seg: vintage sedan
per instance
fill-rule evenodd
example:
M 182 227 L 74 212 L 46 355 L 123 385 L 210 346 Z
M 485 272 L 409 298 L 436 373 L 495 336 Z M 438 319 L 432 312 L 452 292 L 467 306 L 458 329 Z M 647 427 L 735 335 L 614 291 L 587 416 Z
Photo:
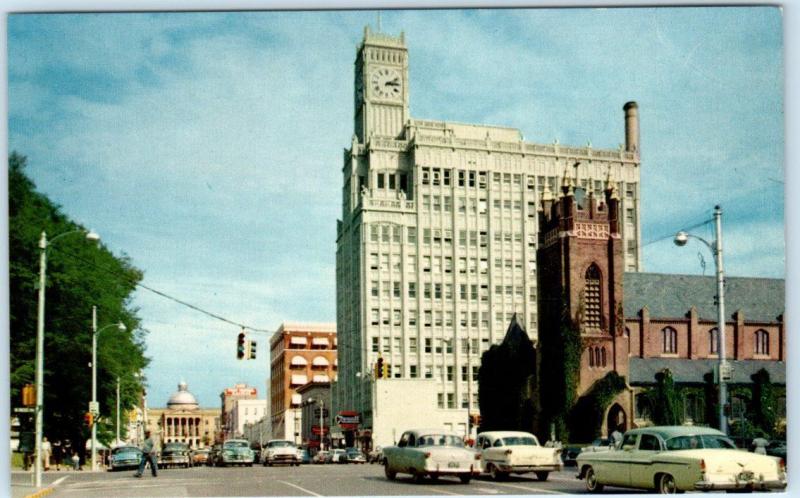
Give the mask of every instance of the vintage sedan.
M 411 474 L 416 482 L 421 482 L 428 475 L 434 480 L 442 476 L 458 476 L 462 483 L 469 483 L 472 478 L 479 475 L 481 471 L 480 460 L 480 453 L 465 447 L 461 436 L 454 432 L 440 429 L 418 429 L 404 432 L 397 445 L 383 448 L 383 461 L 386 478 L 393 481 L 398 473 L 404 473 Z
M 252 466 L 254 461 L 254 452 L 249 447 L 249 442 L 245 440 L 232 439 L 224 442 L 217 457 L 216 465 L 221 466 L 237 465 L 248 466 Z
M 535 473 L 539 481 L 546 481 L 551 471 L 560 471 L 563 467 L 560 448 L 552 448 L 542 447 L 534 435 L 526 432 L 512 431 L 491 431 L 478 434 L 476 442 L 476 447 L 481 453 L 483 471 L 489 473 L 494 480 L 501 480 L 512 474 Z
M 191 465 L 191 460 L 189 448 L 185 443 L 177 442 L 169 442 L 163 448 L 160 457 L 159 466 L 164 468 L 175 467 L 180 467 L 189 468 Z
M 300 465 L 300 460 L 297 447 L 292 441 L 286 440 L 269 440 L 264 446 L 262 450 L 261 459 L 264 466 L 270 466 L 278 464 L 296 465 Z
M 690 426 L 657 426 L 628 431 L 624 436 L 620 446 L 605 452 L 582 452 L 577 458 L 579 473 L 577 477 L 585 479 L 587 490 L 591 492 L 600 492 L 604 485 L 653 490 L 663 494 L 694 490 L 705 491 L 742 491 L 782 489 L 786 487 L 785 465 L 779 458 L 756 454 L 737 449 L 732 441 L 721 432 L 710 428 Z
M 121 446 L 113 449 L 110 458 L 110 465 L 109 470 L 114 471 L 129 468 L 138 468 L 142 457 L 142 451 L 138 448 L 134 446 Z
M 191 457 L 192 465 L 207 465 L 210 457 L 211 450 L 208 448 L 199 448 L 191 451 Z

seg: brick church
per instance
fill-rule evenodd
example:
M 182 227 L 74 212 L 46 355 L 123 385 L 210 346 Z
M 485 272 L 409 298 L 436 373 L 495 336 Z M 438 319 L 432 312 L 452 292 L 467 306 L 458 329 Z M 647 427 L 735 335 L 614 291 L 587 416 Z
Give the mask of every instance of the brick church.
M 704 386 L 718 360 L 717 351 L 716 277 L 624 272 L 618 195 L 610 178 L 603 198 L 596 197 L 579 187 L 579 180 L 565 177 L 559 193 L 545 191 L 540 208 L 540 237 L 538 250 L 540 341 L 547 341 L 546 334 L 558 334 L 566 312 L 581 337 L 577 397 L 585 395 L 595 382 L 614 371 L 625 378 L 626 385 L 605 409 L 600 434 L 607 435 L 617 427 L 624 430 L 649 424 L 649 408 L 640 395 L 655 383 L 655 374 L 668 368 L 677 386 Z M 785 387 L 784 280 L 778 279 L 726 277 L 726 292 L 726 354 L 733 366 L 731 385 L 732 418 L 746 415 L 747 398 L 734 388 L 753 384 L 752 375 L 764 368 L 773 384 Z M 706 398 L 697 390 L 685 389 L 683 421 L 703 425 L 716 425 L 705 406 Z M 785 392 L 785 388 L 778 395 L 778 418 L 785 418 Z

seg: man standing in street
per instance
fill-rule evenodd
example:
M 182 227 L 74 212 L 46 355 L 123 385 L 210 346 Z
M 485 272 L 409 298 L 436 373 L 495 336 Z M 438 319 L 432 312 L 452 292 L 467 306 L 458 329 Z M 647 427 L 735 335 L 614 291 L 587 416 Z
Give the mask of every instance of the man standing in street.
M 147 430 L 145 433 L 145 439 L 142 448 L 142 452 L 143 452 L 138 471 L 134 476 L 139 478 L 142 477 L 146 464 L 149 460 L 153 478 L 157 476 L 157 454 L 154 440 L 151 435 L 151 431 Z

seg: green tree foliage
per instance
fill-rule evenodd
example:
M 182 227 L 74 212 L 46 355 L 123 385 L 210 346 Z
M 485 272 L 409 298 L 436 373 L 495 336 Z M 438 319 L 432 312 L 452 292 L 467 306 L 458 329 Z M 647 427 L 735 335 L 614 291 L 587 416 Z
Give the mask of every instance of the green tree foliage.
M 501 344 L 493 346 L 487 351 L 483 353 L 478 376 L 479 401 L 481 416 L 480 431 L 497 430 L 517 430 L 532 431 L 534 412 L 533 405 L 533 380 L 536 370 L 535 365 L 536 357 L 533 345 L 525 331 L 518 323 L 515 315 Z
M 679 425 L 683 423 L 683 417 L 682 402 L 680 398 L 671 373 L 669 369 L 665 369 L 655 375 L 656 383 L 655 387 L 648 392 L 648 395 L 652 420 L 655 425 Z
M 766 434 L 771 434 L 774 432 L 777 420 L 777 411 L 775 391 L 771 382 L 768 372 L 763 368 L 751 376 L 754 383 L 752 389 L 752 421 L 754 425 Z
M 560 331 L 544 331 L 540 335 L 542 365 L 540 371 L 540 386 L 544 423 L 540 427 L 540 432 L 549 430 L 552 424 L 555 429 L 556 437 L 563 442 L 568 442 L 570 438 L 568 423 L 570 412 L 575 404 L 580 370 L 580 361 L 582 350 L 582 345 L 579 330 L 577 326 L 570 317 L 565 305 L 562 306 Z M 550 434 L 539 434 L 540 438 L 548 439 Z M 566 299 L 562 298 L 562 303 L 566 303 Z
M 125 410 L 137 403 L 142 392 L 142 379 L 135 377 L 147 364 L 143 332 L 138 326 L 137 310 L 131 306 L 132 293 L 143 274 L 125 257 L 116 257 L 106 248 L 75 233 L 59 239 L 49 247 L 46 290 L 44 362 L 44 433 L 50 440 L 70 439 L 81 449 L 88 431 L 82 421 L 91 397 L 91 307 L 98 306 L 98 327 L 121 321 L 129 328 L 124 333 L 112 326 L 98 336 L 97 377 L 101 417 L 98 432 L 101 441 L 111 441 L 116 407 L 116 377 L 121 377 L 121 399 L 123 428 Z M 35 185 L 25 174 L 26 158 L 14 152 L 9 156 L 9 247 L 10 309 L 10 406 L 19 406 L 22 385 L 35 383 L 35 365 L 39 264 L 40 251 L 38 245 L 43 230 L 51 241 L 58 235 L 84 228 L 62 213 L 60 207 L 35 190 Z
M 604 414 L 610 403 L 626 386 L 625 378 L 621 376 L 615 371 L 611 371 L 602 378 L 596 381 L 584 395 L 580 397 L 570 412 L 570 438 L 572 442 L 589 442 L 601 436 Z

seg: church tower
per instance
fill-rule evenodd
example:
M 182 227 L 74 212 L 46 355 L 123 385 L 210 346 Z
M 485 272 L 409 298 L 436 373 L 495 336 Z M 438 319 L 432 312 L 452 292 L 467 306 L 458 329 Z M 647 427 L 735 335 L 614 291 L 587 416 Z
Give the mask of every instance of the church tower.
M 355 64 L 355 133 L 359 143 L 366 144 L 372 136 L 399 139 L 409 118 L 408 103 L 408 55 L 403 32 L 397 37 L 372 32 L 368 26 L 364 29 L 364 39 L 359 47 Z
M 581 341 L 580 370 L 576 394 L 580 396 L 588 390 L 595 381 L 614 371 L 623 376 L 627 376 L 628 341 L 624 334 L 624 323 L 622 307 L 622 287 L 624 267 L 624 251 L 620 229 L 620 203 L 614 182 L 608 179 L 604 198 L 598 198 L 581 188 L 573 186 L 573 180 L 565 175 L 559 198 L 553 199 L 549 192 L 545 192 L 540 209 L 540 242 L 537 257 L 539 272 L 540 310 L 540 335 L 561 333 L 562 313 L 566 311 L 579 330 Z

